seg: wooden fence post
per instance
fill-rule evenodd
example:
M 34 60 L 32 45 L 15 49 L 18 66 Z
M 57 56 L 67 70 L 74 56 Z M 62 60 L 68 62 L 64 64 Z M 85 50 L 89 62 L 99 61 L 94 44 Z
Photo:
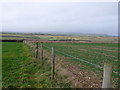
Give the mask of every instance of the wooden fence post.
M 42 64 L 43 66 L 43 45 L 41 43 L 41 54 L 40 59 L 41 57 Z
M 36 59 L 38 59 L 38 41 L 36 44 Z
M 112 81 L 111 77 L 112 71 L 112 65 L 106 63 L 104 64 L 104 68 L 103 79 L 102 88 L 112 88 Z
M 55 68 L 55 50 L 52 46 L 52 52 L 51 65 L 51 80 L 54 80 Z
M 34 57 L 36 57 L 36 46 L 34 41 L 33 43 L 34 47 L 33 51 L 34 49 Z

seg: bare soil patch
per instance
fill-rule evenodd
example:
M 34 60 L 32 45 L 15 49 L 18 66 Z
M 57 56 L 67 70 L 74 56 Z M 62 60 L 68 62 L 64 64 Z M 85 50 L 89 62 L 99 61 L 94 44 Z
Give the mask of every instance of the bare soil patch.
M 100 77 L 97 77 L 96 73 L 92 71 L 86 70 L 82 70 L 78 67 L 84 67 L 84 66 L 80 64 L 81 65 L 77 65 L 73 64 L 70 62 L 64 61 L 70 58 L 68 58 L 58 55 L 56 55 L 55 68 L 56 71 L 59 71 L 59 74 L 63 76 L 66 76 L 66 79 L 71 82 L 73 88 L 101 88 L 102 80 Z M 50 62 L 50 57 L 51 59 L 50 55 L 52 55 L 47 51 L 44 50 L 44 57 L 47 57 L 49 60 L 49 64 Z

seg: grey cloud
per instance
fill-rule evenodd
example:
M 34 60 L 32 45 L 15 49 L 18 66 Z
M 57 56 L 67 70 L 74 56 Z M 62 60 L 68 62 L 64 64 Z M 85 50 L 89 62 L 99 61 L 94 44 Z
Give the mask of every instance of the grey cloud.
M 52 31 L 73 32 L 92 33 L 96 33 L 94 32 L 116 35 L 117 33 L 117 24 L 118 16 L 117 7 L 118 9 L 117 3 L 110 2 L 104 3 L 89 2 L 85 3 L 37 3 L 39 4 L 33 3 L 16 3 L 12 4 L 8 3 L 9 4 L 3 4 L 3 14 L 3 31 L 9 31 L 13 30 L 13 31 L 17 30 L 24 31 L 26 30 L 26 32 L 34 30 L 32 31 L 41 32 L 43 31 L 43 30 L 47 32 L 48 31 Z

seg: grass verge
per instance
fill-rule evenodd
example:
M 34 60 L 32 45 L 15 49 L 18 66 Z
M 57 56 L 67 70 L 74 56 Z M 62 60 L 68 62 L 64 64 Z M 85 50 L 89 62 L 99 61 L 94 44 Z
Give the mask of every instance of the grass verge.
M 64 82 L 65 78 L 60 76 L 59 75 L 59 74 L 56 75 L 57 81 L 55 78 L 54 82 L 51 82 L 50 75 L 51 75 L 50 70 L 50 66 L 47 62 L 47 59 L 44 59 L 44 63 L 42 66 L 40 62 L 35 60 L 32 56 L 32 53 L 29 47 L 26 45 L 22 43 L 14 42 L 3 42 L 2 45 L 3 45 L 2 52 L 2 73 L 3 77 L 2 78 L 3 86 L 1 87 L 6 88 L 48 88 L 52 87 L 57 88 L 55 87 L 62 88 L 68 88 L 70 87 L 70 83 L 66 83 Z

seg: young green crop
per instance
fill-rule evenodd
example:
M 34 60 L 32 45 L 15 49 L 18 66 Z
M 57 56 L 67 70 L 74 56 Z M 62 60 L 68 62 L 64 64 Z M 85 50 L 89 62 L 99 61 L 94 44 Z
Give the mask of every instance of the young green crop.
M 118 58 L 118 44 L 116 43 L 43 43 L 43 46 L 46 46 L 50 48 L 50 49 L 46 48 L 43 49 L 47 49 L 49 52 L 51 48 L 51 47 L 55 47 L 56 53 L 57 54 L 61 55 L 65 57 L 69 57 L 69 59 L 65 61 L 69 61 L 76 64 L 81 64 L 85 66 L 84 69 L 87 69 L 96 71 L 100 71 L 100 73 L 99 73 L 102 77 L 103 72 L 103 69 L 100 69 L 94 66 L 87 63 L 81 61 L 77 59 L 73 58 L 69 56 L 70 55 L 86 61 L 94 64 L 100 65 L 102 68 L 104 65 L 104 63 L 111 63 L 113 68 L 113 71 L 115 71 L 119 73 L 120 72 L 118 66 L 119 63 Z M 119 78 L 118 74 L 113 73 L 113 77 L 118 78 Z M 59 52 L 56 51 L 61 51 Z M 69 54 L 67 55 L 65 54 Z M 61 52 L 63 53 L 60 53 Z

